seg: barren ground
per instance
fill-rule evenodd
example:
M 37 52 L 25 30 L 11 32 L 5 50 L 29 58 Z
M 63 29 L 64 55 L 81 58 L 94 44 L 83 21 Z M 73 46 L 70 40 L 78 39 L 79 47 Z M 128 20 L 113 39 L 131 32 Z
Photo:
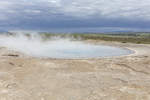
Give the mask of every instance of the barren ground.
M 101 44 L 105 44 L 109 45 L 125 47 L 131 49 L 135 51 L 135 54 L 130 55 L 126 56 L 106 58 L 92 59 L 76 59 L 72 60 L 62 59 L 46 59 L 34 58 L 22 55 L 22 54 L 10 51 L 5 48 L 0 48 L 0 100 L 150 100 L 150 45 L 140 44 L 131 44 L 113 43 L 97 41 L 87 41 L 92 43 Z

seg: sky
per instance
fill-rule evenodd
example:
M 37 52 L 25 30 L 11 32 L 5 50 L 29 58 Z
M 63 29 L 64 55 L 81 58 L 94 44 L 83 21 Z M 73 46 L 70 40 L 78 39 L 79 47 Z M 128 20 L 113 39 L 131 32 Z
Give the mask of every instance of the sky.
M 6 30 L 10 31 L 11 30 L 32 30 L 36 31 L 69 32 L 76 32 L 74 31 L 83 32 L 87 32 L 118 31 L 150 31 L 149 26 L 150 28 L 150 0 L 0 0 L 0 29 L 1 31 Z

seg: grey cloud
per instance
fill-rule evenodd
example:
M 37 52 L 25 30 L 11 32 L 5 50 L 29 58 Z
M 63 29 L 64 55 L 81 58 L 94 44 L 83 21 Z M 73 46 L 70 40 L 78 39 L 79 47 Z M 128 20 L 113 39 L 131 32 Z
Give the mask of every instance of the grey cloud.
M 8 0 L 4 1 L 0 1 L 0 11 L 3 12 L 4 8 L 6 12 L 9 13 L 17 12 L 20 13 L 19 9 L 23 10 L 25 10 L 21 12 L 30 13 L 40 13 L 40 12 L 44 13 L 48 14 L 57 13 L 62 13 L 67 16 L 79 17 L 83 18 L 94 17 L 96 14 L 98 17 L 115 18 L 122 18 L 120 17 L 127 18 L 141 18 L 149 20 L 150 18 L 150 1 L 148 0 L 37 0 L 39 1 L 35 0 Z M 41 11 L 40 10 L 40 8 L 44 8 L 48 10 L 47 11 L 46 13 L 45 10 Z M 4 13 L 0 14 L 3 15 L 3 14 Z M 39 10 L 37 10 L 38 8 Z
M 149 28 L 150 24 L 147 23 L 150 21 L 150 1 L 148 0 L 7 0 L 3 1 L 0 1 L 0 26 L 8 26 L 15 27 L 22 26 L 21 24 L 29 26 L 37 26 L 41 27 L 41 25 L 49 27 L 57 27 L 61 26 L 60 23 L 65 27 L 72 26 L 89 26 L 86 24 L 92 24 L 90 25 L 94 27 L 101 26 L 103 27 L 108 26 L 110 27 L 115 26 L 128 26 L 132 26 L 138 22 L 138 27 L 145 26 Z

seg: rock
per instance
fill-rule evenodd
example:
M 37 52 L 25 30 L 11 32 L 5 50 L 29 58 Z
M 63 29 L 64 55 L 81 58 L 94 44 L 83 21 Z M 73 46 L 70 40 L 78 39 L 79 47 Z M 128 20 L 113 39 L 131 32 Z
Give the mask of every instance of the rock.
M 5 55 L 2 56 L 8 56 L 15 57 L 19 57 L 19 55 L 17 54 L 9 54 Z

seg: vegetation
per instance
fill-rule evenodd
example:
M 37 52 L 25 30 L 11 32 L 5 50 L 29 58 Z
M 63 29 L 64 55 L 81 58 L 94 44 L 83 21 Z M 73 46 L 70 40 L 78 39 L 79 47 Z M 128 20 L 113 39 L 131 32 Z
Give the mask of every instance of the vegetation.
M 43 32 L 39 33 L 40 35 L 43 39 L 43 40 L 47 40 L 53 37 L 53 38 L 56 37 L 67 38 L 87 40 L 98 40 L 111 41 L 115 41 L 125 43 L 131 42 L 129 43 L 145 44 L 150 44 L 150 33 L 146 32 L 148 33 L 138 32 L 124 32 L 108 33 L 69 33 L 71 34 L 67 33 L 69 34 L 62 33 L 56 34 L 58 33 L 46 33 Z M 29 33 L 25 34 L 26 36 L 30 37 L 31 35 L 32 34 Z M 14 33 L 12 33 L 8 32 L 7 35 L 14 35 Z
M 67 37 L 71 37 L 75 39 L 90 40 L 98 40 L 111 41 L 115 41 L 125 43 L 131 42 L 130 43 L 145 44 L 150 44 L 150 33 L 108 33 L 110 34 L 102 33 L 90 33 L 84 34 L 86 33 L 82 34 L 81 33 L 79 34 L 80 33 L 66 34 L 55 34 L 45 33 L 41 33 L 41 36 L 45 37 L 43 38 L 48 38 L 52 37 L 57 36 L 65 38 Z

